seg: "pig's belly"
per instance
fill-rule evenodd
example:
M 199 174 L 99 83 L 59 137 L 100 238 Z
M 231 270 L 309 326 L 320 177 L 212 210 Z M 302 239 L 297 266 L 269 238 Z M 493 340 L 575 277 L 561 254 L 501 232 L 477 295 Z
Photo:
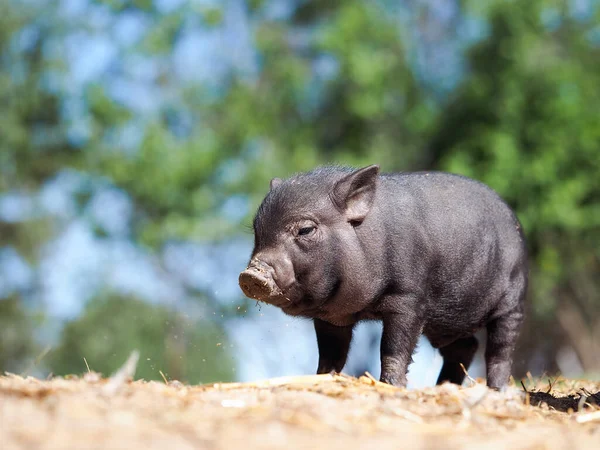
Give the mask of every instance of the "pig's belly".
M 461 319 L 444 317 L 445 318 L 431 318 L 426 322 L 422 331 L 434 348 L 441 348 L 459 339 L 469 337 L 485 326 L 484 320 L 472 317 L 465 317 Z M 354 316 L 354 319 L 347 323 L 343 323 L 339 320 L 330 320 L 331 323 L 338 325 L 344 325 L 364 321 L 378 321 L 382 320 L 382 314 L 371 311 L 362 311 Z
M 434 348 L 441 348 L 459 339 L 470 337 L 485 326 L 485 319 L 486 315 L 483 310 L 460 311 L 448 309 L 446 314 L 440 314 L 438 311 L 437 314 L 429 315 L 423 329 L 423 333 L 428 339 Z

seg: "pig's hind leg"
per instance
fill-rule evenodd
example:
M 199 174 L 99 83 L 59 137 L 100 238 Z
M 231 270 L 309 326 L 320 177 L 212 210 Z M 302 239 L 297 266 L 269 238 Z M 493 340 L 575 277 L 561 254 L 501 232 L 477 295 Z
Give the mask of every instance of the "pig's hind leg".
M 465 369 L 468 369 L 478 348 L 478 340 L 473 336 L 465 338 L 461 338 L 443 347 L 438 349 L 443 358 L 443 365 L 437 381 L 437 385 L 447 382 L 455 383 L 461 385 L 465 377 L 465 372 L 461 366 L 461 363 Z
M 502 316 L 488 323 L 486 327 L 488 333 L 485 356 L 487 373 L 487 384 L 490 388 L 497 389 L 503 388 L 507 385 L 511 372 L 513 355 L 523 318 L 522 306 L 519 306 Z

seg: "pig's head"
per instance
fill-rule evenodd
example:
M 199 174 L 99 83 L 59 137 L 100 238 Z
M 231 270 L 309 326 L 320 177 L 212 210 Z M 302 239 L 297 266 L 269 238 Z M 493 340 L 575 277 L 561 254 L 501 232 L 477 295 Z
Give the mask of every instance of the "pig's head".
M 374 165 L 357 170 L 334 168 L 320 168 L 308 173 L 299 174 L 287 180 L 273 179 L 268 193 L 259 208 L 254 221 L 255 245 L 248 268 L 240 274 L 239 284 L 246 296 L 278 306 L 287 314 L 314 317 L 331 303 L 341 291 L 352 292 L 360 290 L 361 276 L 348 273 L 363 270 L 365 246 L 361 244 L 358 230 L 366 219 L 372 207 L 377 187 L 379 166 Z

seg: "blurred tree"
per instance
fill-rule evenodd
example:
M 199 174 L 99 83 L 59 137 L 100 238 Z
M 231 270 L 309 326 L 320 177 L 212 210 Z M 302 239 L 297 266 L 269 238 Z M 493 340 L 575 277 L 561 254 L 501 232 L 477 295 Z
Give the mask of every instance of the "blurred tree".
M 26 368 L 26 364 L 38 350 L 38 346 L 34 339 L 34 329 L 37 324 L 35 318 L 29 311 L 25 310 L 17 296 L 11 296 L 10 298 L 0 299 L 0 374 L 6 372 L 19 373 Z
M 8 216 L 0 216 L 0 248 L 14 249 L 32 270 L 30 285 L 22 288 L 21 295 L 0 300 L 0 320 L 8 325 L 1 330 L 0 369 L 20 367 L 34 352 L 32 329 L 20 302 L 25 299 L 41 311 L 46 306 L 40 301 L 43 286 L 39 263 L 47 253 L 49 245 L 72 220 L 86 221 L 97 232 L 99 238 L 110 238 L 102 228 L 93 222 L 87 212 L 88 204 L 97 189 L 110 184 L 98 161 L 103 147 L 110 148 L 117 132 L 132 119 L 133 111 L 114 98 L 106 87 L 115 82 L 115 76 L 105 78 L 111 82 L 105 85 L 94 81 L 77 86 L 73 68 L 73 42 L 83 43 L 100 35 L 102 27 L 94 23 L 94 18 L 113 14 L 111 18 L 137 12 L 157 19 L 157 27 L 148 38 L 148 51 L 158 59 L 166 49 L 161 49 L 156 36 L 156 29 L 163 28 L 167 34 L 183 9 L 163 16 L 150 2 L 81 2 L 79 6 L 89 14 L 68 11 L 74 6 L 57 1 L 47 2 L 23 2 L 11 0 L 0 3 L 0 96 L 3 106 L 0 117 L 0 201 L 11 198 L 13 207 Z M 204 363 L 201 352 L 182 352 L 174 336 L 182 329 L 189 335 L 189 345 L 209 344 L 213 346 L 222 340 L 218 325 L 206 320 L 197 322 L 202 331 L 192 333 L 179 316 L 164 309 L 157 309 L 157 317 L 170 318 L 176 326 L 166 327 L 154 322 L 147 326 L 159 326 L 155 332 L 168 333 L 173 342 L 167 344 L 157 338 L 151 344 L 161 345 L 159 364 L 171 375 L 196 381 L 200 379 L 232 378 L 222 367 L 228 367 L 229 359 L 224 352 L 214 352 L 223 360 Z M 60 217 L 42 208 L 40 192 L 64 173 L 75 174 L 79 185 L 65 195 L 71 195 L 76 210 Z M 60 358 L 53 360 L 52 367 L 60 371 L 75 369 L 82 360 L 77 352 L 60 350 Z M 138 331 L 120 335 L 120 348 L 129 349 L 139 345 L 140 337 Z M 121 361 L 112 360 L 103 352 L 99 369 L 108 370 Z M 70 324 L 62 347 L 76 344 L 68 339 L 79 331 L 74 324 Z M 150 373 L 145 360 L 139 364 L 142 376 L 157 376 L 157 371 Z M 160 208 L 160 189 L 156 189 L 149 200 Z M 162 163 L 159 158 L 144 154 L 154 166 L 159 169 Z M 152 359 L 152 347 L 148 345 L 142 348 L 146 357 Z M 107 305 L 103 313 L 110 316 L 114 302 Z M 121 162 L 127 161 L 127 151 L 118 154 Z M 182 186 L 174 181 L 169 195 Z M 149 180 L 136 173 L 140 185 Z M 94 68 L 94 62 L 89 60 L 85 69 Z M 151 184 L 159 187 L 158 179 L 149 179 Z M 177 180 L 185 175 L 177 172 L 172 179 Z M 11 291 L 3 291 L 0 296 L 14 295 Z M 84 354 L 95 362 L 95 353 Z M 102 312 L 95 312 L 94 318 L 102 319 Z M 93 351 L 106 351 L 100 347 L 91 347 Z M 185 198 L 184 192 L 176 193 L 179 198 Z M 136 305 L 142 310 L 146 310 L 141 303 Z M 195 160 L 195 164 L 203 164 L 202 160 Z M 122 356 L 118 351 L 115 358 Z
M 600 372 L 600 280 L 597 275 L 600 271 L 600 120 L 597 109 L 600 99 L 600 48 L 593 35 L 600 25 L 599 16 L 574 17 L 569 8 L 572 2 L 531 0 L 527 2 L 498 2 L 491 11 L 489 36 L 469 52 L 470 72 L 443 112 L 429 146 L 436 157 L 440 168 L 474 177 L 492 186 L 515 208 L 527 234 L 531 255 L 530 310 L 529 321 L 524 331 L 520 371 L 531 370 L 530 364 L 534 354 L 542 355 L 546 371 L 556 371 L 556 353 L 565 342 L 575 350 L 585 370 Z
M 68 141 L 65 123 L 61 119 L 61 97 L 49 87 L 51 77 L 59 75 L 62 68 L 62 61 L 43 48 L 49 42 L 64 35 L 58 23 L 52 23 L 52 14 L 45 20 L 39 19 L 38 14 L 50 11 L 50 6 L 40 11 L 39 6 L 8 1 L 0 3 L 0 97 L 3 107 L 0 116 L 0 125 L 3 131 L 0 137 L 0 192 L 17 188 L 35 189 L 66 166 L 73 166 L 78 161 L 79 151 Z
M 454 84 L 431 76 L 426 84 L 414 74 L 416 44 L 406 37 L 394 2 L 290 0 L 277 5 L 259 0 L 220 2 L 156 2 L 149 0 L 94 0 L 78 2 L 23 2 L 11 0 L 0 3 L 0 127 L 0 199 L 7 195 L 34 201 L 29 213 L 10 220 L 0 216 L 0 247 L 12 247 L 35 269 L 48 244 L 71 220 L 86 220 L 101 239 L 111 240 L 110 232 L 92 220 L 85 210 L 97 187 L 119 187 L 130 199 L 134 213 L 122 238 L 147 251 L 164 272 L 185 286 L 185 296 L 218 310 L 217 322 L 238 310 L 217 300 L 214 293 L 178 276 L 177 269 L 165 267 L 165 255 L 171 245 L 188 244 L 210 246 L 240 234 L 268 187 L 269 179 L 330 162 L 357 165 L 379 162 L 385 170 L 410 170 L 437 167 L 470 175 L 492 185 L 516 208 L 528 234 L 532 253 L 532 309 L 524 360 L 539 352 L 544 362 L 553 361 L 566 336 L 588 369 L 597 367 L 598 318 L 598 221 L 599 126 L 595 107 L 599 98 L 598 17 L 572 14 L 573 3 L 565 0 L 433 2 L 422 0 L 405 3 L 429 45 L 431 65 L 436 63 L 436 43 L 461 39 L 471 14 L 490 24 L 489 35 L 469 53 L 470 72 L 440 113 L 439 94 Z M 78 209 L 67 219 L 36 210 L 37 193 L 60 173 L 75 173 L 83 180 L 73 194 Z M 65 343 L 51 364 L 62 372 L 81 372 L 81 356 L 87 356 L 92 368 L 110 371 L 127 357 L 119 354 L 110 366 L 100 366 L 111 351 L 88 344 L 80 353 L 63 350 L 78 345 L 75 336 L 84 335 L 74 321 L 64 333 Z M 73 68 L 76 50 L 90 41 L 98 41 L 115 53 L 103 70 L 95 59 L 85 64 L 101 74 L 77 82 Z M 213 33 L 221 37 L 218 58 L 197 57 L 209 68 L 182 64 L 182 48 L 200 48 L 197 38 Z M 111 320 L 120 307 L 116 300 L 106 301 L 105 310 L 86 310 L 93 319 Z M 137 332 L 124 333 L 119 344 L 127 350 L 141 342 Z M 195 379 L 189 370 L 170 366 L 165 355 L 160 364 L 174 375 Z M 41 285 L 37 271 L 27 295 L 35 300 Z M 453 25 L 443 28 L 439 17 L 450 11 Z M 433 78 L 444 84 L 434 95 Z M 432 4 L 445 4 L 435 16 Z M 549 327 L 543 334 L 532 331 L 538 326 Z M 188 369 L 200 360 L 186 359 Z M 9 309 L 18 323 L 18 309 Z M 155 335 L 156 346 L 165 343 Z
M 86 370 L 85 357 L 91 369 L 108 376 L 119 368 L 135 348 L 140 351 L 140 357 L 136 372 L 136 378 L 161 380 L 160 370 L 169 378 L 196 383 L 233 380 L 234 376 L 234 363 L 226 337 L 216 324 L 190 319 L 182 314 L 159 305 L 152 305 L 139 300 L 109 294 L 97 297 L 89 303 L 81 317 L 66 324 L 63 331 L 60 346 L 48 356 L 48 365 L 55 375 L 80 374 Z
M 20 203 L 21 211 L 16 218 L 0 218 L 0 250 L 11 247 L 26 263 L 36 264 L 43 245 L 52 234 L 53 223 L 46 218 L 32 213 L 23 206 L 44 182 L 67 166 L 77 164 L 79 153 L 68 141 L 65 124 L 60 119 L 60 96 L 48 88 L 51 77 L 61 72 L 60 62 L 43 50 L 49 37 L 61 33 L 50 20 L 38 19 L 37 14 L 41 12 L 35 4 L 10 1 L 0 2 L 0 101 L 2 105 L 0 112 L 0 197 L 13 194 Z M 37 348 L 33 332 L 37 324 L 22 300 L 32 300 L 31 290 L 26 287 L 17 292 L 5 287 L 0 294 L 0 371 L 19 371 L 24 369 L 24 363 L 36 356 Z M 35 276 L 31 283 L 36 283 Z
M 129 156 L 113 143 L 100 143 L 100 171 L 133 196 L 137 210 L 134 233 L 144 242 L 155 246 L 172 239 L 223 239 L 239 229 L 239 221 L 229 221 L 223 212 L 223 204 L 233 195 L 241 197 L 247 203 L 239 218 L 247 220 L 267 189 L 271 177 L 308 169 L 326 162 L 361 164 L 377 161 L 389 169 L 408 169 L 423 163 L 421 145 L 433 118 L 433 106 L 412 76 L 395 19 L 387 16 L 379 4 L 368 5 L 360 1 L 346 1 L 320 6 L 319 2 L 303 2 L 287 20 L 268 18 L 268 2 L 255 2 L 249 13 L 251 22 L 255 24 L 255 72 L 241 71 L 232 66 L 216 96 L 203 85 L 189 84 L 180 89 L 175 102 L 164 104 L 158 121 L 147 127 L 138 151 Z M 161 48 L 173 48 L 186 29 L 185 15 L 177 12 L 178 23 Z M 170 86 L 178 83 L 172 72 L 163 71 L 155 82 Z M 182 139 L 186 123 L 192 123 Z M 308 13 L 312 7 L 323 14 Z
M 43 50 L 45 43 L 61 35 L 60 29 L 50 20 L 39 20 L 36 15 L 42 11 L 31 5 L 9 1 L 0 3 L 0 100 L 3 105 L 0 116 L 0 195 L 9 192 L 26 196 L 32 194 L 45 182 L 59 171 L 78 164 L 80 152 L 69 143 L 65 124 L 61 119 L 61 97 L 47 87 L 50 77 L 60 74 L 61 62 Z M 42 218 L 36 217 L 26 223 L 13 222 L 0 220 L 0 246 L 9 245 L 16 247 L 29 261 L 35 260 L 37 251 L 49 236 L 49 223 Z
M 421 149 L 435 115 L 435 105 L 415 80 L 408 63 L 396 16 L 387 15 L 380 3 L 367 4 L 358 0 L 324 4 L 305 1 L 286 18 L 272 16 L 268 2 L 256 2 L 247 12 L 253 31 L 247 66 L 243 69 L 233 63 L 217 85 L 181 80 L 167 52 L 176 48 L 191 33 L 190 26 L 218 28 L 227 24 L 206 21 L 203 15 L 181 7 L 169 13 L 170 33 L 162 34 L 163 18 L 127 53 L 140 55 L 160 62 L 160 69 L 151 80 L 154 89 L 169 92 L 169 100 L 160 103 L 159 111 L 144 127 L 139 146 L 133 151 L 127 151 L 126 140 L 114 141 L 112 131 L 106 139 L 90 142 L 89 152 L 95 154 L 95 170 L 131 195 L 135 211 L 132 223 L 132 236 L 137 242 L 159 252 L 178 242 L 189 241 L 203 244 L 227 240 L 241 231 L 267 190 L 269 179 L 327 163 L 360 165 L 378 162 L 387 170 L 408 170 L 429 160 Z M 200 298 L 215 298 L 209 289 L 200 292 L 196 284 L 184 282 L 188 294 Z M 213 300 L 212 305 L 221 309 L 225 320 L 238 309 L 225 307 Z M 312 16 L 305 13 L 309 6 L 324 12 Z M 115 125 L 128 130 L 129 122 Z M 113 114 L 99 114 L 109 120 Z M 243 31 L 236 38 L 244 39 Z

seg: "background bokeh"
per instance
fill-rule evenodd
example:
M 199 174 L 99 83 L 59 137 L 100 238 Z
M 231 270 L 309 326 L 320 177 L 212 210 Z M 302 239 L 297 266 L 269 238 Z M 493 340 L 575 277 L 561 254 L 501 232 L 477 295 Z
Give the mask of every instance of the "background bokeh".
M 380 164 L 383 171 L 446 170 L 471 176 L 492 186 L 515 208 L 528 236 L 532 262 L 528 317 L 516 357 L 515 375 L 548 373 L 591 377 L 600 374 L 600 0 L 372 0 L 3 0 L 0 4 L 0 370 L 38 376 L 80 374 L 90 368 L 108 375 L 122 364 L 135 347 L 141 352 L 137 376 L 148 379 L 172 378 L 192 382 L 243 380 L 315 372 L 318 351 L 310 322 L 286 317 L 276 309 L 242 298 L 236 275 L 245 267 L 252 247 L 251 219 L 273 176 L 282 177 L 326 163 L 353 165 Z M 346 372 L 355 374 L 368 370 L 378 377 L 379 324 L 360 325 Z M 441 360 L 423 339 L 409 377 L 412 386 L 434 383 Z M 472 374 L 483 375 L 480 358 Z

